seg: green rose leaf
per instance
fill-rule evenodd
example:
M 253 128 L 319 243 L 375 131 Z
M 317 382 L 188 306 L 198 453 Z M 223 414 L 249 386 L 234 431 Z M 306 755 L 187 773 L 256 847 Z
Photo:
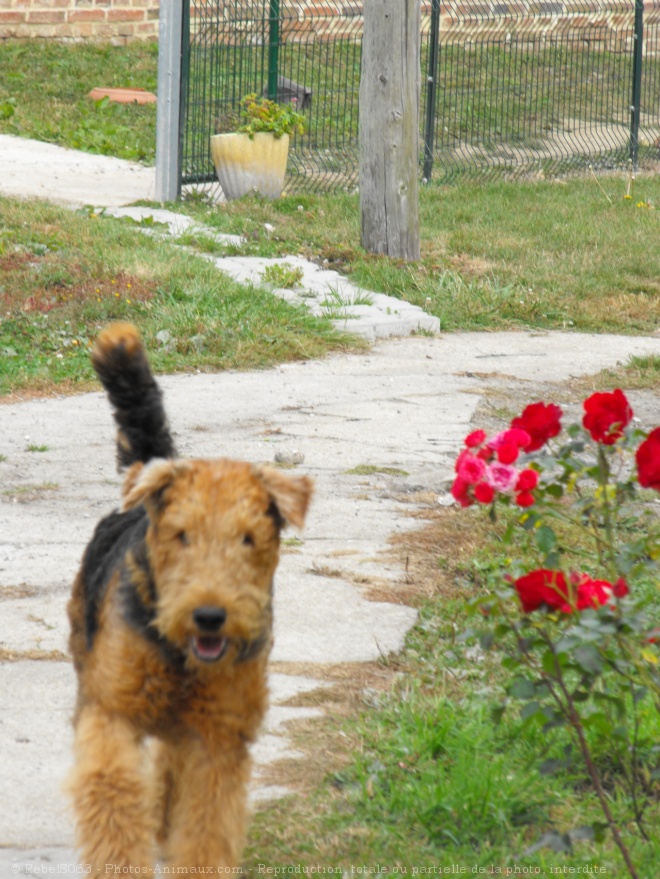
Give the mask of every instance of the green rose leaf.
M 601 674 L 603 667 L 603 663 L 599 652 L 595 646 L 591 644 L 584 644 L 574 650 L 573 656 L 575 660 L 580 667 L 589 674 L 596 675 Z

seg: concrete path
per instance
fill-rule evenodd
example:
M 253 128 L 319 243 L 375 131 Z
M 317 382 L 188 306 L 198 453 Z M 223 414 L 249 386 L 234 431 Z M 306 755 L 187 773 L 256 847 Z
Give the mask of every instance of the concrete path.
M 119 206 L 143 199 L 153 199 L 155 191 L 155 168 L 145 167 L 137 163 L 66 149 L 55 145 L 8 135 L 0 135 L 0 194 L 21 198 L 39 198 L 75 208 L 91 205 Z
M 387 552 L 391 535 L 413 527 L 417 491 L 441 491 L 451 477 L 454 458 L 492 373 L 533 381 L 559 381 L 625 362 L 631 354 L 660 353 L 660 339 L 549 333 L 503 333 L 418 337 L 380 341 L 366 354 L 333 356 L 318 362 L 285 365 L 265 372 L 165 377 L 161 380 L 178 447 L 183 455 L 236 457 L 265 462 L 294 455 L 305 457 L 297 469 L 315 477 L 317 489 L 307 526 L 297 541 L 287 541 L 276 583 L 274 661 L 317 665 L 369 661 L 400 648 L 416 613 L 398 600 L 405 573 Z M 114 428 L 104 395 L 96 393 L 0 406 L 0 777 L 4 805 L 0 813 L 0 878 L 75 865 L 71 819 L 60 787 L 70 764 L 74 675 L 66 656 L 66 600 L 81 554 L 98 518 L 117 506 L 120 482 L 114 471 Z M 285 724 L 318 711 L 290 707 L 291 696 L 325 685 L 319 676 L 271 675 L 272 708 L 255 754 L 258 769 L 292 752 Z M 0 138 L 0 193 L 9 194 L 7 167 L 4 138 Z M 256 773 L 254 800 L 283 793 L 264 784 Z M 28 451 L 29 446 L 47 446 L 47 452 Z M 366 597 L 377 586 L 380 601 Z

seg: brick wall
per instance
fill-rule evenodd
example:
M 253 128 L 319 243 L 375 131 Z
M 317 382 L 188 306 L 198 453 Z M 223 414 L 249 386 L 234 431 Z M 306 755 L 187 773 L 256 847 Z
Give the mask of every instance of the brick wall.
M 532 40 L 581 39 L 586 46 L 618 50 L 630 45 L 634 0 L 498 0 L 443 0 L 441 12 L 441 42 L 469 42 L 504 39 L 513 28 L 519 41 L 525 33 Z M 158 35 L 159 0 L 0 0 L 0 38 L 92 39 L 123 43 L 133 39 L 155 39 Z M 282 40 L 301 42 L 361 37 L 363 0 L 281 0 Z M 264 13 L 268 0 L 207 0 L 217 16 L 223 40 L 243 43 L 262 38 Z M 645 0 L 646 23 L 660 19 L 660 0 Z M 422 23 L 425 34 L 429 31 L 431 6 L 429 0 L 422 0 Z M 648 53 L 658 52 L 658 29 L 654 28 L 653 38 L 645 45 Z M 198 6 L 205 0 L 194 0 Z
M 441 0 L 440 39 L 442 43 L 463 44 L 517 40 L 523 42 L 571 43 L 573 48 L 579 47 L 617 51 L 631 48 L 635 0 Z M 362 31 L 363 0 L 280 0 L 282 39 L 288 42 L 313 42 L 338 39 L 360 39 Z M 265 0 L 206 0 L 213 7 L 223 42 L 239 44 L 263 42 Z M 660 0 L 645 0 L 645 24 L 655 24 L 645 44 L 646 54 L 656 54 L 660 49 L 657 24 L 660 19 Z M 423 34 L 428 37 L 431 21 L 431 0 L 421 0 Z M 205 0 L 194 0 L 197 5 L 203 5 Z
M 104 41 L 120 44 L 136 39 L 156 39 L 158 35 L 159 0 L 0 0 L 0 38 L 44 38 L 78 40 L 86 39 Z

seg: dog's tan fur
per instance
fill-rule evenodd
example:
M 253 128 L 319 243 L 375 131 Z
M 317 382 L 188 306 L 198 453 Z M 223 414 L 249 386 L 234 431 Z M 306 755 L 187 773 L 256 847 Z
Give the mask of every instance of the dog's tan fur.
M 92 360 L 109 394 L 119 426 L 118 451 L 121 462 L 129 467 L 124 484 L 123 510 L 101 521 L 76 579 L 68 609 L 71 625 L 70 645 L 79 681 L 75 725 L 75 765 L 70 785 L 76 815 L 79 844 L 84 861 L 102 870 L 108 865 L 151 870 L 158 856 L 174 868 L 225 867 L 239 865 L 247 824 L 246 791 L 250 774 L 249 745 L 257 735 L 267 704 L 266 664 L 272 641 L 272 584 L 279 557 L 279 529 L 286 523 L 302 527 L 313 487 L 308 477 L 291 477 L 274 469 L 231 460 L 184 460 L 151 456 L 173 448 L 157 387 L 151 376 L 137 331 L 131 325 L 117 324 L 100 334 Z M 161 439 L 150 448 L 146 424 L 158 427 Z M 140 413 L 142 396 L 152 408 L 151 421 Z M 146 737 L 156 737 L 156 748 L 145 747 Z

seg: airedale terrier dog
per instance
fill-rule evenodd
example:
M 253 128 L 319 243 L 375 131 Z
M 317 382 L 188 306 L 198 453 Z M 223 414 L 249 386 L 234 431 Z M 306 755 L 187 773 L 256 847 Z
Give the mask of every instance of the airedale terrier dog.
M 255 739 L 267 706 L 266 663 L 271 646 L 273 577 L 278 563 L 280 530 L 287 523 L 302 527 L 313 487 L 309 477 L 292 477 L 274 469 L 231 460 L 186 460 L 177 458 L 164 411 L 161 392 L 152 375 L 140 337 L 131 324 L 113 324 L 100 334 L 92 353 L 92 363 L 110 399 L 118 427 L 118 464 L 127 469 L 121 508 L 100 521 L 84 555 L 68 607 L 71 626 L 70 645 L 78 678 L 78 696 L 75 717 L 75 763 L 70 784 L 81 856 L 92 870 L 151 873 L 159 857 L 169 866 L 192 872 L 239 865 L 247 821 L 247 788 L 250 772 L 249 744 Z

